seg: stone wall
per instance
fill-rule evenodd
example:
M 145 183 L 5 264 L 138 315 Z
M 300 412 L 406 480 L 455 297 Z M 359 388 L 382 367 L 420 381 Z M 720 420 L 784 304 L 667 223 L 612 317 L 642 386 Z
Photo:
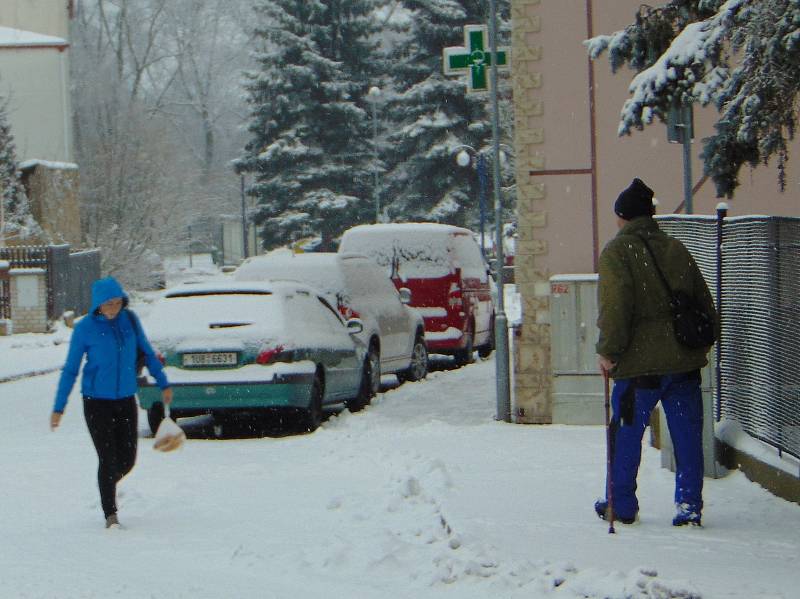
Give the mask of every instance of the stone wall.
M 45 237 L 53 243 L 68 243 L 74 247 L 80 247 L 82 242 L 79 201 L 79 172 L 76 165 L 68 163 L 50 163 L 42 161 L 28 161 L 22 164 L 23 180 L 31 206 L 32 215 L 45 232 Z
M 515 420 L 521 423 L 548 423 L 552 422 L 550 359 L 549 304 L 549 273 L 538 264 L 538 257 L 547 253 L 548 246 L 542 234 L 548 223 L 544 184 L 531 180 L 530 171 L 544 169 L 544 155 L 541 147 L 544 140 L 543 105 L 539 92 L 542 82 L 539 66 L 543 50 L 536 39 L 541 27 L 540 16 L 536 13 L 541 0 L 512 0 L 512 73 L 515 119 L 515 140 L 518 220 L 518 236 L 515 259 L 515 280 L 522 299 L 523 324 L 515 332 L 514 372 Z

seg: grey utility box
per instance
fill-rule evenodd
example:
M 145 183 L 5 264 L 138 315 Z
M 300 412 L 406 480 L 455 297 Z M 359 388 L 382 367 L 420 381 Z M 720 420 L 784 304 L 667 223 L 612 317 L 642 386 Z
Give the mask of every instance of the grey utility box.
M 553 423 L 564 424 L 604 424 L 605 418 L 603 382 L 597 363 L 595 348 L 598 339 L 597 318 L 597 274 L 553 275 L 550 280 L 551 353 L 553 373 Z
M 580 275 L 556 275 L 550 278 L 551 310 L 551 357 L 553 369 L 553 423 L 564 424 L 605 424 L 605 414 L 603 380 L 598 368 L 595 348 L 599 333 L 597 326 L 597 274 Z M 709 365 L 702 370 L 704 472 L 706 477 L 717 478 L 725 474 L 725 469 L 716 461 L 713 406 L 714 386 L 714 352 L 709 353 Z M 675 465 L 673 448 L 663 410 L 658 406 L 660 424 L 661 466 L 674 471 Z

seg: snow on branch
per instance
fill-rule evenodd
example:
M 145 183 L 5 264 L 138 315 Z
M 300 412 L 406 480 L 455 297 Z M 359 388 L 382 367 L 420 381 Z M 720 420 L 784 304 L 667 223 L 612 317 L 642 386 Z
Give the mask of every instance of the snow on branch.
M 686 26 L 653 65 L 639 73 L 632 81 L 629 87 L 631 97 L 624 104 L 618 131 L 620 135 L 630 133 L 631 128 L 641 129 L 657 115 L 663 117 L 673 100 L 683 102 L 697 100 L 706 105 L 715 99 L 715 95 L 724 85 L 729 74 L 725 64 L 719 65 L 724 42 L 730 38 L 736 14 L 746 0 L 728 0 L 713 17 Z M 626 42 L 620 37 L 625 32 L 618 32 L 608 41 L 618 47 Z M 601 47 L 599 42 L 594 45 L 595 51 Z

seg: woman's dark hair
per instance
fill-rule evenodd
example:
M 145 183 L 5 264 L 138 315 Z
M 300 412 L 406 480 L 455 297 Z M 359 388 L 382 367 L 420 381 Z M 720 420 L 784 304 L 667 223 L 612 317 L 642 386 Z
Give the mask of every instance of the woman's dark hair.
M 123 297 L 122 300 L 123 301 L 122 305 L 122 309 L 124 309 L 128 307 L 129 303 L 129 298 L 127 297 Z M 99 315 L 101 314 L 100 307 L 99 305 L 95 310 L 94 309 L 93 315 Z

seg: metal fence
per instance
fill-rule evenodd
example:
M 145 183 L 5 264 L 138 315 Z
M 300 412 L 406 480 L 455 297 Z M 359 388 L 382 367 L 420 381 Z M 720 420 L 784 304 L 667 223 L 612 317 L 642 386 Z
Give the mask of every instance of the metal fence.
M 661 229 L 682 240 L 694 256 L 716 298 L 722 319 L 722 335 L 717 347 L 716 415 L 718 420 L 722 417 L 735 419 L 749 435 L 800 459 L 800 292 L 800 218 L 755 216 L 726 218 L 673 216 L 658 217 Z
M 6 320 L 11 318 L 10 310 L 11 306 L 10 289 L 10 281 L 8 271 L 5 267 L 0 267 L 0 320 Z
M 91 284 L 100 277 L 100 251 L 96 249 L 76 252 L 71 252 L 69 244 L 44 246 L 17 246 L 0 248 L 0 260 L 8 261 L 11 268 L 41 268 L 46 271 L 47 291 L 47 314 L 50 319 L 59 318 L 66 311 L 71 310 L 79 314 L 87 313 L 91 303 L 90 292 Z

